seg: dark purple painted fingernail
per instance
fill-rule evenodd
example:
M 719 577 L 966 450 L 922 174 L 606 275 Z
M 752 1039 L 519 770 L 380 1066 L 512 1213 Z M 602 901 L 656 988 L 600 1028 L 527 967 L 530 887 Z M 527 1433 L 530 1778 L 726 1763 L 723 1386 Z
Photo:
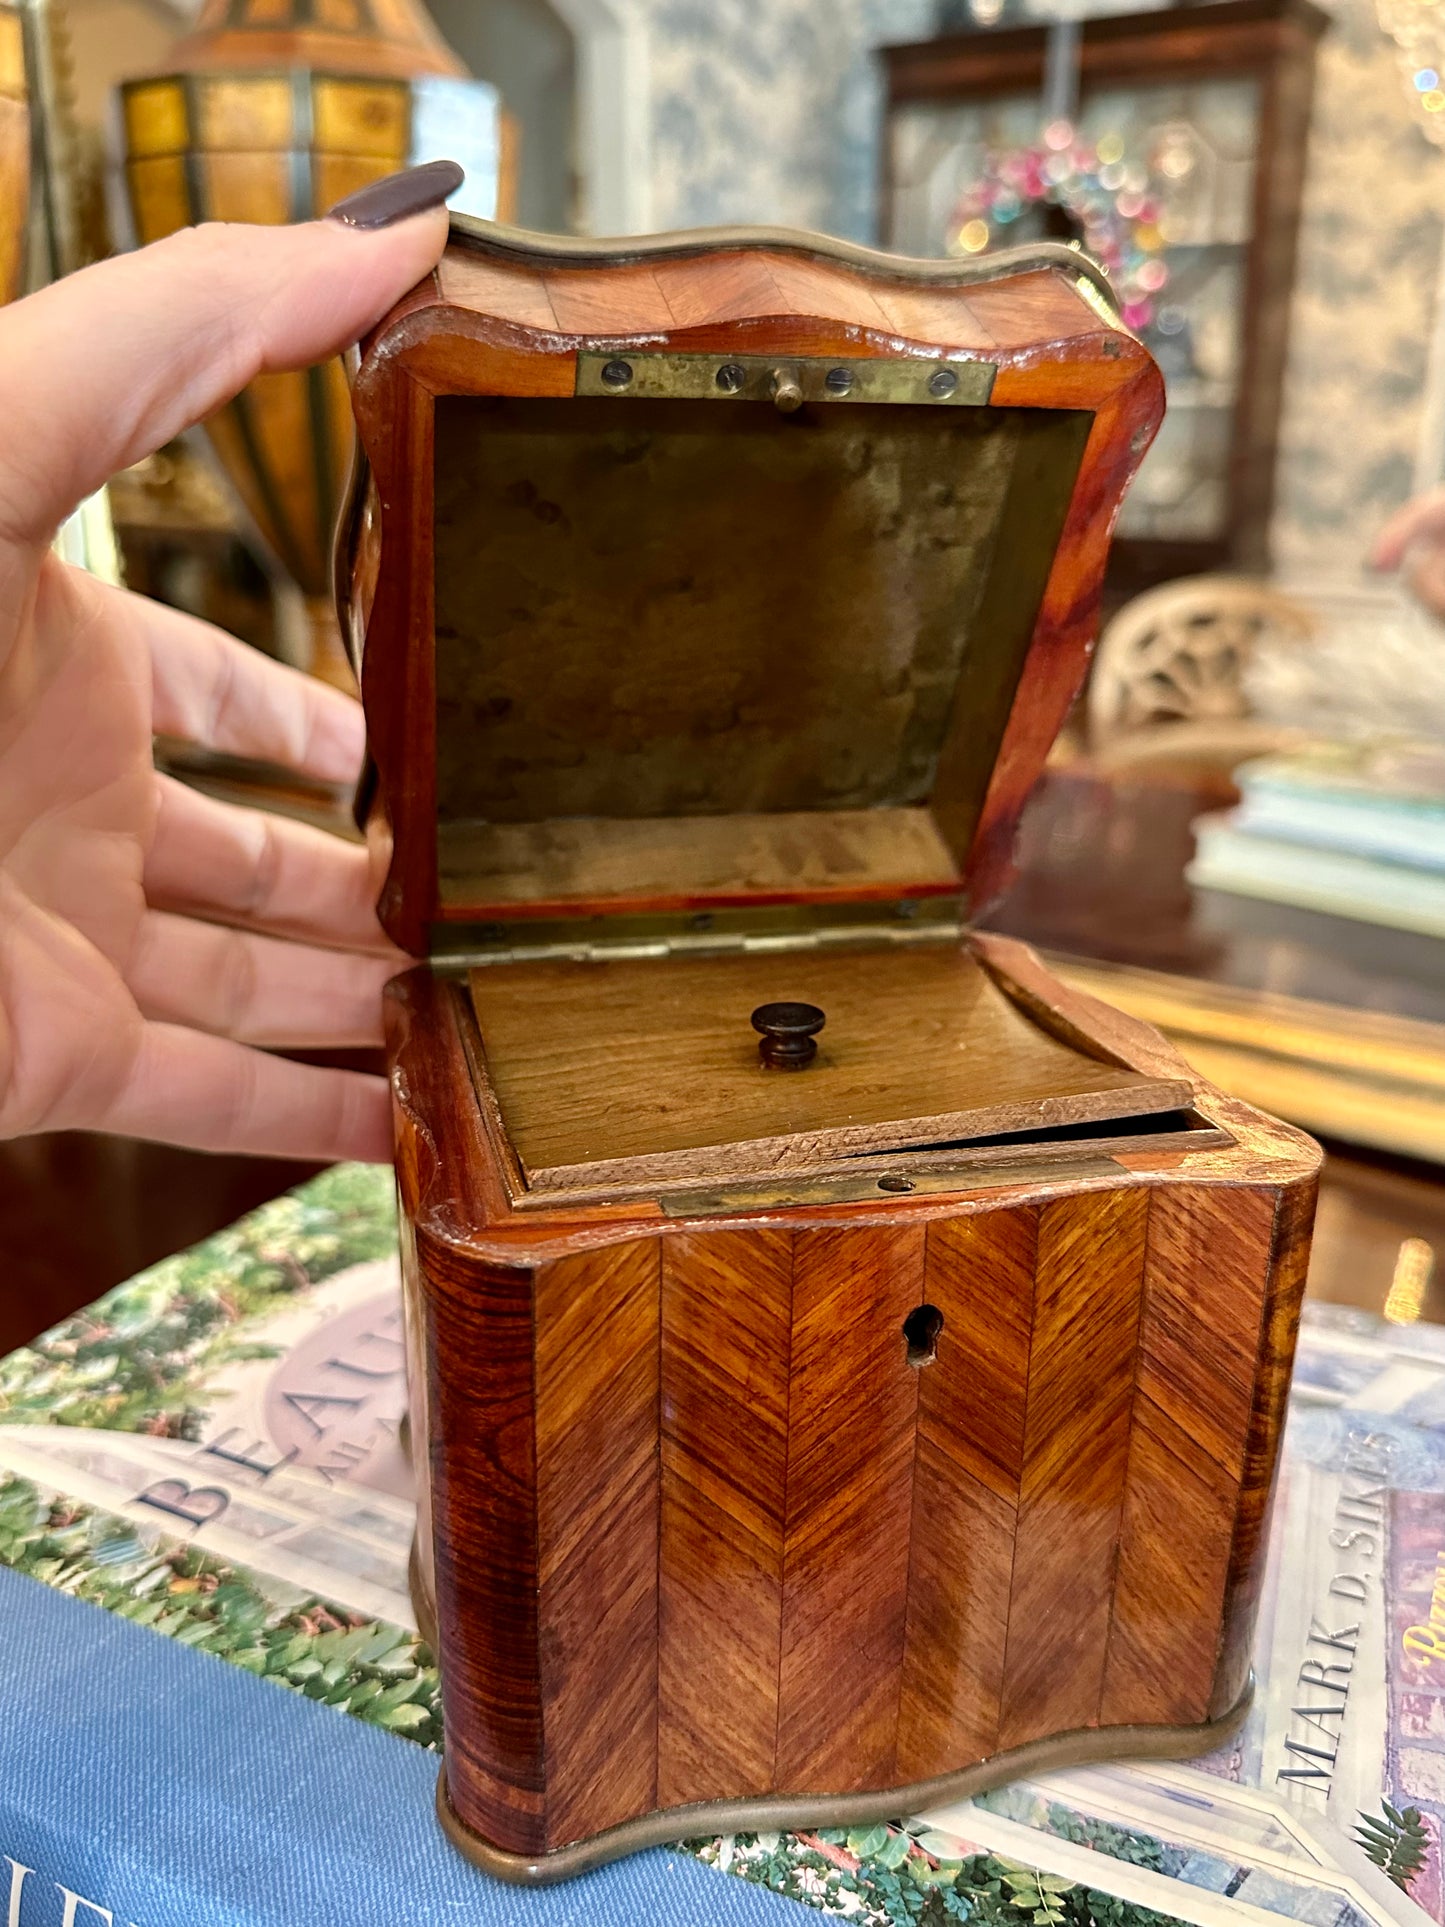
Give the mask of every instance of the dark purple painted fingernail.
M 327 218 L 357 229 L 380 229 L 443 204 L 466 179 L 461 165 L 445 158 L 396 172 L 357 190 L 328 211 Z

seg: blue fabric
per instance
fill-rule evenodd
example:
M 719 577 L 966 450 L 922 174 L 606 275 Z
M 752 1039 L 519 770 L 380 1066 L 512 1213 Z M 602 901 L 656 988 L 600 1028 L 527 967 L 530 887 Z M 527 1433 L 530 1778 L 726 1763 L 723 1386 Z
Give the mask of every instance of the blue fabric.
M 799 1927 L 800 1905 L 660 1848 L 550 1889 L 518 1890 L 483 1877 L 448 1845 L 433 1815 L 436 1757 L 403 1741 L 0 1567 L 0 1856 L 35 1870 L 21 1881 L 15 1914 L 14 1871 L 0 1857 L 0 1921 L 23 1927 L 63 1927 L 66 1889 L 91 1904 L 73 1908 L 74 1927 L 104 1927 L 108 1909 L 117 1927 L 531 1927 L 634 1927 L 656 1921 L 675 1927 Z

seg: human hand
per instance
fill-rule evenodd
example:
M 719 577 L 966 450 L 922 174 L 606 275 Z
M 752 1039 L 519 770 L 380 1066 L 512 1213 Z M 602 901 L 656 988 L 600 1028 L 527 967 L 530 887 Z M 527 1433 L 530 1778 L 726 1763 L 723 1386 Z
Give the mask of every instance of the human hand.
M 1407 586 L 1425 608 L 1445 620 L 1445 486 L 1416 497 L 1396 512 L 1380 530 L 1371 549 L 1370 566 L 1383 571 L 1395 571 L 1404 563 Z
M 64 516 L 101 484 L 231 398 L 258 372 L 306 366 L 353 342 L 436 263 L 446 240 L 446 211 L 438 205 L 366 232 L 331 218 L 292 228 L 203 226 L 86 270 L 0 312 L 0 1032 L 0 1136 L 78 1127 L 219 1150 L 327 1159 L 389 1157 L 388 1097 L 383 1079 L 294 1063 L 257 1047 L 333 1047 L 379 1042 L 382 985 L 403 961 L 379 931 L 365 850 L 290 820 L 205 799 L 153 769 L 153 733 L 276 762 L 329 782 L 355 778 L 365 743 L 360 705 L 190 617 L 107 585 L 59 561 L 49 546 Z M 456 168 L 430 183 L 449 193 L 461 177 Z

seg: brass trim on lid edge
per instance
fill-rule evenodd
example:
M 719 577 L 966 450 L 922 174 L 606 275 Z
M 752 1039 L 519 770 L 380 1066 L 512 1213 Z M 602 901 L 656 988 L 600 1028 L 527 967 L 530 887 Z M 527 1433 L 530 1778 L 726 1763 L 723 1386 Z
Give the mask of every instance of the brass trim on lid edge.
M 609 267 L 737 250 L 795 254 L 844 266 L 879 280 L 966 287 L 1029 272 L 1058 270 L 1093 286 L 1115 312 L 1119 303 L 1104 268 L 1083 250 L 1061 242 L 1047 242 L 985 254 L 974 260 L 905 257 L 830 236 L 776 226 L 723 226 L 636 236 L 600 238 L 540 233 L 451 212 L 451 242 L 516 264 L 570 268 Z

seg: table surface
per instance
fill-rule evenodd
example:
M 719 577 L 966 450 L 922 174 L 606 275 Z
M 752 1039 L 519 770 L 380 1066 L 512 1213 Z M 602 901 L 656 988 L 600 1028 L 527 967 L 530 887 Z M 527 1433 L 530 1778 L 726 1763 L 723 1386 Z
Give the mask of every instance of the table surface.
M 1256 991 L 1445 1025 L 1445 941 L 1221 892 L 1193 890 L 1184 877 L 1194 851 L 1192 824 L 1199 815 L 1228 802 L 1228 789 L 1182 776 L 1177 781 L 1106 778 L 1082 764 L 1047 771 L 1024 815 L 1018 845 L 1019 872 L 1005 900 L 987 920 L 988 926 L 1049 951 L 1176 975 L 1231 990 Z
M 126 1140 L 74 1133 L 30 1137 L 0 1145 L 0 1356 L 11 1351 L 141 1269 L 210 1235 L 261 1203 L 313 1175 L 319 1166 L 289 1161 L 216 1156 Z

